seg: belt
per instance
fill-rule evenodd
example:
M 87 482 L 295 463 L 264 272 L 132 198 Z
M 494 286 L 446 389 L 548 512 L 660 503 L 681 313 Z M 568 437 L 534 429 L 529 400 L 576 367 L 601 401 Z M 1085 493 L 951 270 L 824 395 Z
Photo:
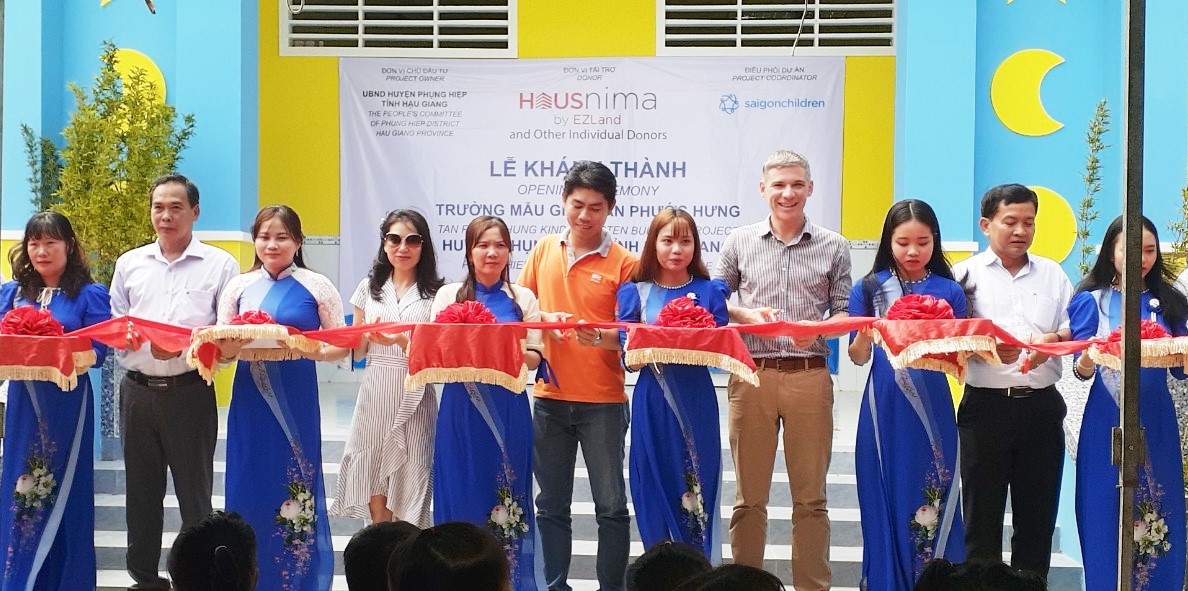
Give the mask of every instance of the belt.
M 1026 398 L 1051 392 L 1055 392 L 1055 386 L 1048 386 L 1040 388 L 1035 388 L 1019 386 L 1002 388 L 988 388 L 973 386 L 967 386 L 967 390 L 974 392 L 993 394 L 1009 398 L 1015 398 L 1017 399 Z
M 150 376 L 134 370 L 128 370 L 125 375 L 133 381 L 143 386 L 153 389 L 162 390 L 195 384 L 204 381 L 196 370 L 173 376 Z
M 762 358 L 755 360 L 757 366 L 761 369 L 773 369 L 779 371 L 797 372 L 825 368 L 826 366 L 826 358 L 818 356 L 794 356 L 792 357 L 784 357 Z

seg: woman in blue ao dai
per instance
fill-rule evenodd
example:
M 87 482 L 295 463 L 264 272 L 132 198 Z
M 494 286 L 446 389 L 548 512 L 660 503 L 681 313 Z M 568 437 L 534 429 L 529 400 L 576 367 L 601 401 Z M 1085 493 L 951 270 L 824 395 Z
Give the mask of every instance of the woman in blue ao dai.
M 687 544 L 698 549 L 715 564 L 721 561 L 722 540 L 719 514 L 721 485 L 721 448 L 718 404 L 709 371 L 706 367 L 671 364 L 652 364 L 642 367 L 632 398 L 631 444 L 629 459 L 629 480 L 638 529 L 645 549 L 669 540 Z M 728 288 L 719 280 L 711 280 L 702 260 L 696 222 L 686 211 L 668 208 L 656 215 L 651 223 L 635 279 L 621 286 L 618 293 L 618 317 L 619 321 L 654 323 L 662 307 L 675 298 L 688 297 L 712 313 L 718 327 L 729 323 L 727 308 Z M 619 337 L 625 341 L 626 331 L 621 329 Z
M 1167 387 L 1168 369 L 1143 368 L 1140 375 L 1139 418 L 1146 444 L 1144 464 L 1140 465 L 1136 493 L 1134 590 L 1181 589 L 1185 574 L 1185 517 L 1183 469 L 1176 413 Z M 1117 574 L 1119 497 L 1117 487 L 1119 472 L 1111 460 L 1111 430 L 1119 426 L 1119 399 L 1120 373 L 1105 367 L 1095 367 L 1088 355 L 1081 354 L 1073 365 L 1076 378 L 1092 381 L 1081 425 L 1076 462 L 1076 492 L 1075 509 L 1084 563 L 1086 591 L 1115 590 Z M 1118 218 L 1107 228 L 1096 264 L 1078 287 L 1068 307 L 1073 340 L 1106 337 L 1121 324 L 1121 283 L 1124 247 L 1122 217 Z M 1157 231 L 1151 221 L 1144 217 L 1142 262 L 1143 286 L 1140 309 L 1143 319 L 1159 322 L 1174 336 L 1187 335 L 1188 301 L 1174 286 L 1174 279 L 1161 257 Z M 1176 369 L 1171 371 L 1182 379 L 1182 370 Z
M 953 403 L 945 374 L 936 371 L 893 368 L 883 350 L 864 333 L 852 333 L 849 356 L 859 366 L 873 359 L 870 375 L 862 395 L 855 452 L 855 465 L 863 541 L 862 588 L 895 591 L 910 591 L 929 559 L 942 558 L 956 562 L 964 560 L 963 527 L 957 481 L 957 429 Z M 957 318 L 965 318 L 968 304 L 961 285 L 955 281 L 942 249 L 939 224 L 930 205 L 920 200 L 906 200 L 895 203 L 888 212 L 871 272 L 851 289 L 850 315 L 884 317 L 889 307 L 903 295 L 923 293 L 948 302 Z
M 294 358 L 274 361 L 240 361 L 237 367 L 229 412 L 226 481 L 226 510 L 238 512 L 256 531 L 259 574 L 258 588 L 291 591 L 327 591 L 332 584 L 334 561 L 322 468 L 320 412 L 315 361 L 334 361 L 347 355 L 348 349 L 326 346 L 313 353 L 291 353 Z M 230 280 L 219 300 L 218 321 L 223 325 L 242 312 L 263 310 L 277 322 L 303 331 L 344 326 L 343 308 L 337 290 L 327 278 L 306 268 L 301 252 L 303 237 L 299 216 L 287 206 L 267 206 L 259 212 L 252 227 L 256 256 L 253 269 Z M 239 352 L 242 342 L 220 342 L 222 357 L 228 358 Z
M 532 499 L 532 418 L 527 394 L 488 384 L 470 382 L 444 384 L 436 429 L 433 465 L 433 511 L 435 524 L 461 520 L 491 529 L 503 546 L 509 562 L 512 586 L 515 591 L 544 591 L 543 562 L 536 554 L 539 544 Z M 448 284 L 439 290 L 433 304 L 431 318 L 453 303 L 472 300 L 483 303 L 500 322 L 540 321 L 539 303 L 531 291 L 510 282 L 508 273 L 511 239 L 507 226 L 498 216 L 479 216 L 468 225 L 465 237 L 468 273 L 464 282 Z M 536 369 L 542 360 L 540 330 L 529 330 L 525 360 L 529 369 Z
M 0 545 L 6 550 L 0 589 L 54 591 L 96 588 L 96 557 L 94 545 L 93 394 L 88 376 L 84 372 L 72 390 L 64 391 L 48 381 L 23 381 L 10 383 L 6 413 L 0 491 L 11 491 L 0 504 Z M 0 316 L 16 307 L 32 305 L 49 310 L 67 333 L 111 318 L 107 288 L 92 281 L 85 254 L 68 219 L 57 212 L 41 212 L 29 218 L 22 240 L 8 255 L 14 279 L 0 287 Z M 96 364 L 101 365 L 107 348 L 95 343 Z

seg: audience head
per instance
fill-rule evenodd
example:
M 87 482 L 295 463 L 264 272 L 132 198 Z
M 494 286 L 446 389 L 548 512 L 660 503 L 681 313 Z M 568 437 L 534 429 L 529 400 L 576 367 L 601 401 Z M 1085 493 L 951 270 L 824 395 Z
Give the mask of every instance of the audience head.
M 35 300 L 42 288 L 48 285 L 59 287 L 69 297 L 77 297 L 85 284 L 92 282 L 86 255 L 68 218 L 58 212 L 46 211 L 33 214 L 27 222 L 21 242 L 15 245 L 9 252 L 9 261 L 13 277 L 19 286 L 21 296 L 29 300 Z
M 256 559 L 256 537 L 251 527 L 237 513 L 216 511 L 193 526 L 179 533 L 168 556 L 167 567 L 175 589 L 179 591 L 250 591 L 255 589 L 258 575 Z
M 709 274 L 702 258 L 700 238 L 695 220 L 687 211 L 675 208 L 667 208 L 660 211 L 651 222 L 635 276 L 637 282 L 655 281 L 665 269 L 689 273 L 693 277 L 709 279 Z
M 402 521 L 374 523 L 364 528 L 352 536 L 343 553 L 344 570 L 348 588 L 352 591 L 388 591 L 387 573 L 387 564 L 392 552 L 401 542 L 417 533 L 419 529 L 410 523 Z
M 393 552 L 388 563 L 388 587 L 390 591 L 511 591 L 508 560 L 502 544 L 490 531 L 470 523 L 452 522 L 438 525 L 419 532 L 403 541 Z
M 934 559 L 926 565 L 914 588 L 915 591 L 1043 591 L 1048 587 L 1042 577 L 1034 572 L 1013 570 L 1002 562 L 982 562 L 972 561 L 961 564 L 955 564 L 943 559 Z
M 670 591 L 676 589 L 681 583 L 694 577 L 712 570 L 712 566 L 700 550 L 689 545 L 668 541 L 655 545 L 633 562 L 627 572 L 627 591 Z
M 778 577 L 768 572 L 758 568 L 736 564 L 727 564 L 719 567 L 707 573 L 695 577 L 678 586 L 675 591 L 784 591 L 785 587 Z
M 380 224 L 380 245 L 369 276 L 369 290 L 373 300 L 380 301 L 384 283 L 397 272 L 413 273 L 420 294 L 424 298 L 432 297 L 444 282 L 438 272 L 436 252 L 427 220 L 419 212 L 408 209 L 398 209 L 388 213 Z
M 271 205 L 263 208 L 259 211 L 251 227 L 251 234 L 255 244 L 255 258 L 252 271 L 263 267 L 270 273 L 276 275 L 293 264 L 302 268 L 306 267 L 302 252 L 304 237 L 299 216 L 293 209 L 286 205 Z

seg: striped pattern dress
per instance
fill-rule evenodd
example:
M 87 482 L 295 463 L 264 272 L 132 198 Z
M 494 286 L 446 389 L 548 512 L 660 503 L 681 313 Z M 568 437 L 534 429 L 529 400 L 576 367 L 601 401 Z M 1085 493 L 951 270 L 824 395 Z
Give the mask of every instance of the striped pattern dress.
M 400 347 L 369 343 L 365 373 L 360 389 L 340 468 L 335 499 L 329 515 L 370 520 L 369 503 L 371 495 L 384 495 L 395 519 L 408 521 L 422 528 L 431 527 L 432 469 L 434 432 L 437 414 L 437 402 L 432 388 L 405 391 L 403 385 L 408 372 L 407 358 Z M 429 320 L 433 298 L 421 299 L 415 284 L 402 294 L 397 295 L 390 279 L 383 285 L 381 302 L 371 298 L 368 279 L 363 278 L 349 301 L 364 312 L 364 319 L 397 322 L 424 322 Z

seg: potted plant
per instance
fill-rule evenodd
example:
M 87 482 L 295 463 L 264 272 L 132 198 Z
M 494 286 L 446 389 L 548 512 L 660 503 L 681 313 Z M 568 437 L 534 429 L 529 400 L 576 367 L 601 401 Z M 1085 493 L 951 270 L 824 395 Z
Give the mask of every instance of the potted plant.
M 126 251 L 150 242 L 155 236 L 147 213 L 149 188 L 156 177 L 175 171 L 181 154 L 194 132 L 195 120 L 191 113 L 179 116 L 175 108 L 165 103 L 159 90 L 140 68 L 123 77 L 117 71 L 118 48 L 109 40 L 102 45 L 100 70 L 89 90 L 71 82 L 68 87 L 75 99 L 75 108 L 61 134 L 65 143 L 59 153 L 54 142 L 47 138 L 36 139 L 31 129 L 23 128 L 35 207 L 55 209 L 70 219 L 83 245 L 89 250 L 95 280 L 109 286 L 117 257 Z M 108 355 L 100 382 L 100 455 L 107 460 L 118 454 L 118 364 Z

